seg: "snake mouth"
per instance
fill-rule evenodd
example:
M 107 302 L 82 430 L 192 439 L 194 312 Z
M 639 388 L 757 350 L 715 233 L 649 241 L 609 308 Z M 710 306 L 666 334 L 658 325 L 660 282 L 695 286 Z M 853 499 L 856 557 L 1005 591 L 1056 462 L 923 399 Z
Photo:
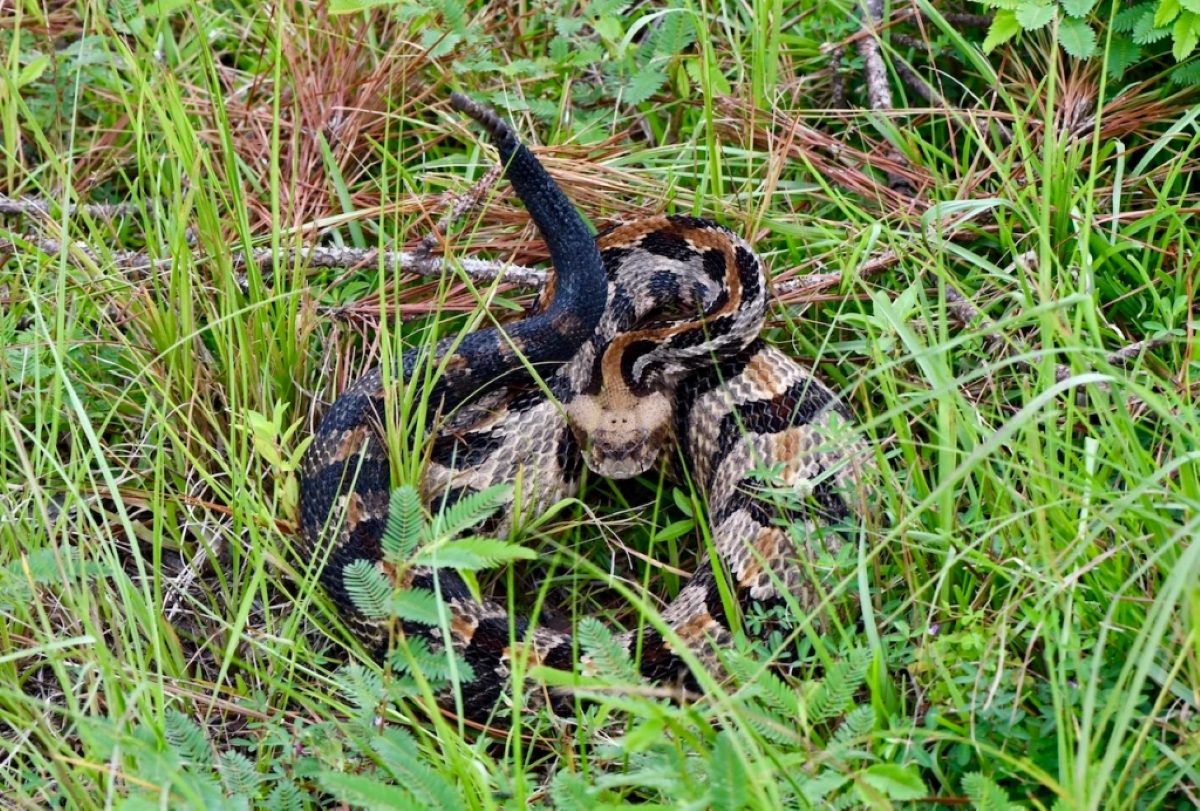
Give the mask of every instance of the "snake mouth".
M 657 460 L 664 436 L 662 431 L 645 429 L 621 432 L 597 431 L 590 435 L 586 455 L 588 466 L 593 472 L 610 479 L 628 479 L 646 472 Z

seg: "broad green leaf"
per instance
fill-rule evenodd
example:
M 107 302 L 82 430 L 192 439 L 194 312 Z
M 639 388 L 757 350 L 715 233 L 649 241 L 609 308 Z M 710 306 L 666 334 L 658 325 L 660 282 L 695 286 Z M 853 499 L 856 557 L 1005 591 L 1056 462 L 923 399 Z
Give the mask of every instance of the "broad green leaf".
M 619 42 L 624 33 L 622 27 L 618 18 L 614 16 L 606 16 L 598 19 L 593 23 L 593 27 L 597 34 L 604 40 L 610 42 Z
M 833 769 L 827 769 L 813 778 L 805 780 L 801 785 L 803 794 L 809 801 L 815 804 L 844 786 L 852 778 Z M 827 805 L 823 806 L 819 805 L 816 807 L 830 807 Z
M 694 520 L 690 519 L 682 519 L 672 523 L 655 534 L 654 541 L 667 541 L 675 539 L 687 534 L 693 530 L 695 526 Z
M 51 61 L 49 56 L 42 54 L 32 59 L 22 68 L 17 77 L 16 84 L 18 88 L 31 84 L 39 78 L 49 66 Z
M 1077 59 L 1086 59 L 1094 55 L 1096 51 L 1096 36 L 1094 30 L 1085 21 L 1072 18 L 1067 18 L 1061 22 L 1058 31 L 1058 39 L 1060 44 L 1069 55 Z
M 1181 6 L 1179 0 L 1160 0 L 1153 19 L 1153 25 L 1157 28 L 1164 28 L 1174 20 L 1181 10 Z
M 277 444 L 278 430 L 279 426 L 271 419 L 256 411 L 248 410 L 244 417 L 246 426 L 250 432 L 253 445 L 259 454 L 271 465 L 277 468 L 283 466 L 283 460 Z
M 375 7 L 400 4 L 401 0 L 330 0 L 328 8 L 331 13 L 336 14 L 347 14 L 360 12 Z
M 927 795 L 927 790 L 915 767 L 884 763 L 871 765 L 861 776 L 862 780 L 892 800 L 909 801 L 919 799 Z
M 1200 41 L 1200 17 L 1190 11 L 1186 11 L 1181 13 L 1177 19 L 1172 32 L 1174 41 L 1172 52 L 1177 62 L 1181 62 L 1190 55 Z
M 1060 0 L 1060 4 L 1064 12 L 1072 17 L 1081 18 L 1088 14 L 1095 5 L 1096 0 Z
M 671 488 L 672 499 L 676 507 L 685 515 L 690 518 L 693 517 L 693 506 L 687 495 L 679 488 Z
M 648 750 L 660 744 L 665 736 L 665 722 L 663 716 L 655 715 L 649 718 L 640 720 L 633 727 L 624 737 L 622 741 L 624 752 L 639 752 Z
M 703 66 L 699 58 L 684 58 L 681 63 L 688 78 L 697 85 L 703 86 L 704 80 Z M 731 87 L 722 72 L 713 66 L 708 72 L 708 78 L 711 83 L 714 94 L 719 95 L 728 95 L 732 92 Z
M 1054 19 L 1056 10 L 1055 6 L 1051 4 L 1028 3 L 1020 7 L 1016 12 L 1016 19 L 1022 29 L 1026 31 L 1040 30 Z
M 1007 10 L 1001 10 L 996 12 L 982 47 L 985 52 L 989 52 L 1016 36 L 1022 30 L 1014 12 Z
M 1190 12 L 1194 14 L 1200 14 L 1200 0 L 1179 0 L 1180 5 L 1184 11 Z

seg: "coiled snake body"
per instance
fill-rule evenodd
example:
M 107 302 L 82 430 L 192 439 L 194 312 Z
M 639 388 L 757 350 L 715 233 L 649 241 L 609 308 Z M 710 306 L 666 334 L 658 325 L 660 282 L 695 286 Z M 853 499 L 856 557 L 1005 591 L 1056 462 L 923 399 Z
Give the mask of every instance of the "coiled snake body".
M 763 263 L 742 239 L 712 222 L 684 217 L 656 217 L 618 226 L 593 239 L 567 199 L 508 127 L 489 111 L 455 94 L 451 103 L 483 124 L 496 144 L 510 180 L 547 242 L 556 273 L 553 299 L 541 313 L 503 329 L 480 330 L 434 350 L 445 369 L 430 391 L 431 407 L 447 415 L 437 429 L 423 491 L 428 502 L 442 504 L 500 482 L 520 482 L 523 510 L 535 512 L 575 493 L 585 464 L 598 475 L 622 479 L 642 474 L 677 447 L 687 472 L 706 498 L 711 536 L 721 567 L 702 566 L 661 613 L 674 638 L 644 630 L 639 643 L 641 671 L 651 680 L 687 676 L 674 645 L 687 645 L 705 667 L 718 669 L 718 652 L 730 642 L 729 623 L 717 578 L 727 578 L 740 610 L 794 596 L 804 608 L 814 604 L 810 566 L 821 554 L 836 551 L 838 536 L 823 527 L 848 519 L 865 447 L 847 427 L 850 415 L 836 397 L 797 362 L 759 338 L 769 297 Z M 352 386 L 329 408 L 303 461 L 300 494 L 304 553 L 324 562 L 321 583 L 354 626 L 378 634 L 355 610 L 342 580 L 345 567 L 357 559 L 379 562 L 391 481 L 383 430 L 384 376 L 376 369 Z M 525 641 L 537 662 L 569 671 L 574 666 L 571 634 L 529 625 L 493 602 L 478 603 L 454 570 L 411 569 L 404 585 L 438 588 L 449 609 L 451 643 L 471 666 L 472 680 L 461 685 L 462 709 L 468 717 L 485 719 L 508 687 L 512 640 Z M 416 352 L 403 355 L 399 376 L 408 381 L 424 359 Z M 404 630 L 439 645 L 443 633 L 405 625 Z M 537 368 L 549 391 L 530 385 L 529 367 Z M 620 642 L 632 651 L 635 636 L 626 633 Z

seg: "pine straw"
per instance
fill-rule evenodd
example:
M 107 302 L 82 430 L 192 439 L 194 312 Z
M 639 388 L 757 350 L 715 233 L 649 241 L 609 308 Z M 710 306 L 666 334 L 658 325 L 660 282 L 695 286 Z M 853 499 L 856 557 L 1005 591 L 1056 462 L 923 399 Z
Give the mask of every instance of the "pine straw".
M 412 31 L 384 15 L 373 15 L 369 21 L 357 16 L 329 15 L 324 5 L 313 6 L 314 24 L 292 28 L 278 40 L 284 51 L 279 87 L 272 86 L 269 74 L 253 76 L 248 86 L 242 72 L 221 65 L 218 70 L 225 94 L 223 114 L 229 122 L 233 147 L 243 166 L 256 175 L 248 180 L 244 195 L 254 233 L 273 227 L 270 198 L 266 191 L 274 128 L 278 126 L 280 146 L 278 164 L 283 226 L 295 228 L 344 213 L 331 182 L 333 167 L 348 188 L 354 188 L 376 166 L 375 144 L 395 136 L 410 112 L 430 109 L 432 92 L 414 77 L 428 65 L 427 53 L 413 44 Z M 193 88 L 189 104 L 203 117 L 212 118 L 216 113 L 206 87 Z M 224 148 L 215 126 L 202 134 L 218 153 Z M 365 44 L 372 30 L 380 41 L 392 44 L 380 53 Z M 355 200 L 355 208 L 364 207 L 365 200 Z M 426 141 L 418 146 L 429 147 L 436 142 Z M 409 162 L 403 153 L 397 160 Z
M 737 97 L 724 97 L 717 100 L 717 108 L 723 117 L 720 123 L 722 131 L 749 147 L 805 163 L 831 183 L 859 197 L 866 204 L 888 213 L 907 212 L 913 205 L 912 197 L 889 188 L 885 180 L 874 177 L 869 170 L 875 170 L 902 179 L 918 191 L 933 181 L 920 169 L 890 155 L 890 147 L 865 138 L 866 147 L 849 146 L 849 138 L 837 138 L 802 122 L 800 118 L 779 110 L 761 111 L 745 100 Z

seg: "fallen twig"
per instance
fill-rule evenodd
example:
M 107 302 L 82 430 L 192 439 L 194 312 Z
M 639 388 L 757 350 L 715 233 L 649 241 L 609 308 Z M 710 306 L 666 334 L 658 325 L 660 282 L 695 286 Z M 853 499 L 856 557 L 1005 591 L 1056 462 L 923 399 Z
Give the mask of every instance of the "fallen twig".
M 504 169 L 501 164 L 494 164 L 478 182 L 465 192 L 457 196 L 447 212 L 436 224 L 433 230 L 422 238 L 417 247 L 416 252 L 421 261 L 434 261 L 433 252 L 439 245 L 441 238 L 445 236 L 451 226 L 473 209 L 478 206 L 485 195 L 494 187 Z
M 13 214 L 31 217 L 47 217 L 53 210 L 62 208 L 63 204 L 36 197 L 10 198 L 0 194 L 0 214 Z M 130 203 L 66 203 L 67 214 L 72 215 L 83 212 L 95 217 L 110 219 L 128 215 L 137 211 L 137 207 Z
M 843 64 L 845 52 L 842 45 L 834 45 L 828 49 L 830 80 L 830 106 L 837 109 L 845 108 L 847 104 L 847 99 L 845 77 L 843 70 Z
M 446 272 L 446 260 L 421 251 L 393 251 L 323 246 L 282 248 L 278 254 L 267 248 L 234 253 L 231 258 L 235 267 L 244 267 L 251 263 L 263 269 L 277 263 L 288 265 L 302 263 L 313 267 L 350 269 L 377 264 L 387 271 L 412 273 L 419 276 L 439 278 Z M 102 265 L 108 262 L 122 270 L 145 273 L 169 267 L 174 258 L 154 258 L 144 251 L 114 251 L 102 254 L 80 241 L 66 245 L 54 239 L 32 237 L 21 241 L 0 240 L 0 253 L 18 251 L 30 246 L 51 256 L 66 251 L 68 258 L 84 258 L 89 264 Z M 461 258 L 455 264 L 472 280 L 489 283 L 499 281 L 522 288 L 538 290 L 544 287 L 549 276 L 546 270 L 488 260 Z M 946 293 L 950 314 L 963 327 L 975 327 L 985 334 L 989 349 L 999 354 L 1014 356 L 1026 351 L 1024 347 L 1008 343 L 996 322 L 984 314 L 957 288 L 948 283 Z M 808 274 L 774 283 L 773 296 L 780 304 L 787 304 L 841 284 L 846 276 L 838 271 Z M 435 228 L 435 233 L 443 233 L 453 221 L 471 208 L 492 180 L 486 177 L 456 201 Z M 1107 362 L 1113 365 L 1123 365 L 1143 353 L 1170 342 L 1166 337 L 1138 341 L 1107 354 Z M 868 279 L 899 263 L 902 254 L 890 249 L 864 261 L 854 273 L 858 279 Z M 1074 376 L 1067 364 L 1055 364 L 1055 379 L 1060 382 Z M 941 232 L 944 239 L 954 239 L 966 233 L 950 222 Z M 191 257 L 194 262 L 204 262 L 212 257 L 194 250 Z M 1029 370 L 1034 364 L 1016 359 L 1016 364 Z M 1111 391 L 1110 385 L 1098 384 L 1103 391 Z M 1137 398 L 1129 396 L 1126 404 L 1138 402 Z
M 379 264 L 385 271 L 410 272 L 421 276 L 438 278 L 443 274 L 446 262 L 440 257 L 422 257 L 418 251 L 392 251 L 331 246 L 307 246 L 294 248 L 281 248 L 277 255 L 269 248 L 254 249 L 249 255 L 236 251 L 231 257 L 234 267 L 256 266 L 264 270 L 276 262 L 287 265 L 301 263 L 314 267 L 331 269 L 340 268 L 349 269 Z M 13 252 L 23 250 L 27 244 L 48 255 L 56 255 L 64 251 L 83 257 L 92 264 L 102 265 L 108 262 L 122 270 L 143 274 L 167 268 L 176 260 L 171 257 L 155 258 L 145 251 L 112 251 L 102 255 L 84 243 L 76 242 L 65 246 L 57 240 L 32 237 L 22 241 L 0 240 L 0 251 Z M 544 270 L 490 260 L 463 258 L 455 262 L 473 280 L 488 282 L 498 279 L 521 287 L 538 288 L 544 285 L 547 274 Z M 197 263 L 208 261 L 212 256 L 199 251 L 193 251 L 190 258 Z
M 862 7 L 862 24 L 868 34 L 857 41 L 857 49 L 864 62 L 864 70 L 867 95 L 872 111 L 891 111 L 893 106 L 886 68 L 881 54 L 878 33 L 883 22 L 883 0 L 864 0 Z M 909 180 L 899 173 L 887 172 L 888 186 L 895 191 L 911 196 L 915 191 Z M 889 157 L 906 168 L 909 162 L 894 146 L 890 146 Z

